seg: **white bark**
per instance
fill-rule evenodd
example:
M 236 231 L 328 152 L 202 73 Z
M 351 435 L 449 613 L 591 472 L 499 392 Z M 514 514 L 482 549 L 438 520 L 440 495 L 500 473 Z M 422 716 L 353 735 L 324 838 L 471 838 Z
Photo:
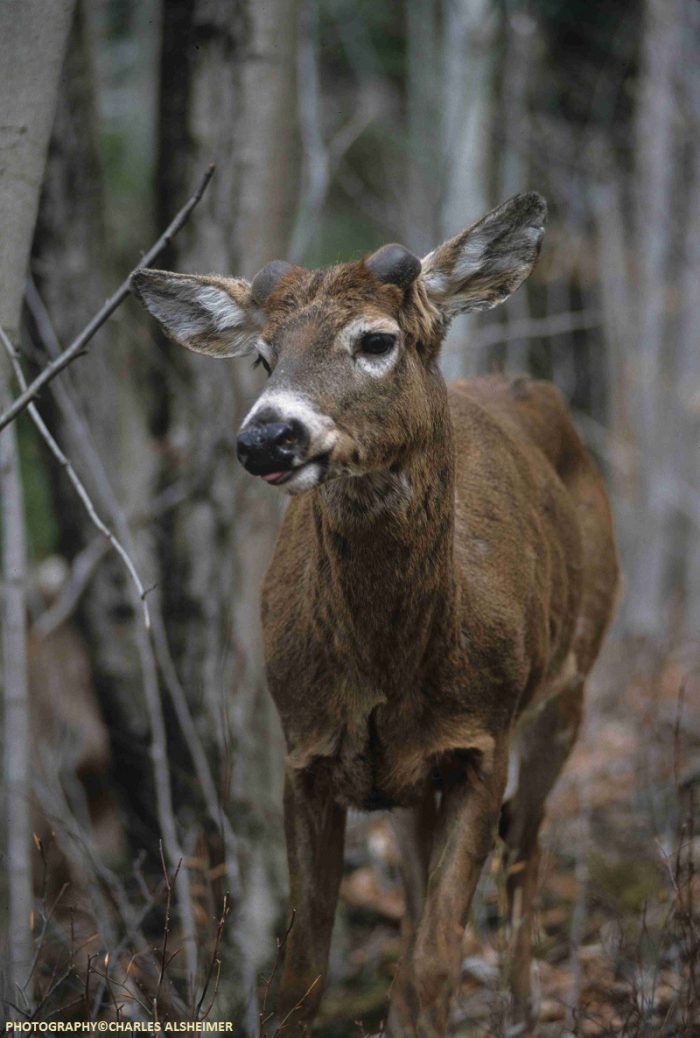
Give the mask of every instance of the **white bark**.
M 488 177 L 493 109 L 492 97 L 493 47 L 497 22 L 491 0 L 443 0 L 441 51 L 442 84 L 440 142 L 442 181 L 436 182 L 434 190 L 441 204 L 438 219 L 438 235 L 441 240 L 452 236 L 487 212 L 489 208 Z M 443 352 L 442 369 L 448 379 L 476 374 L 480 355 L 471 349 L 477 326 L 477 318 L 464 316 L 453 321 Z M 431 241 L 430 249 L 439 242 Z
M 30 851 L 31 836 L 29 718 L 27 675 L 26 586 L 26 552 L 22 487 L 15 430 L 12 425 L 0 435 L 0 520 L 2 524 L 2 642 L 4 698 L 4 774 L 8 909 L 5 932 L 8 936 L 8 1000 L 23 1003 L 18 991 L 25 982 L 30 967 L 32 950 L 30 920 L 33 902 Z M 0 403 L 8 402 L 7 396 L 0 390 Z
M 685 117 L 685 132 L 689 155 L 685 205 L 685 230 L 681 262 L 681 312 L 678 331 L 679 359 L 676 406 L 681 416 L 681 475 L 700 500 L 700 301 L 697 294 L 700 281 L 700 69 L 697 62 L 700 49 L 700 6 L 692 0 L 684 0 L 685 52 L 680 71 L 681 110 Z M 688 636 L 694 638 L 700 629 L 700 526 L 690 523 L 687 527 L 685 579 L 685 623 Z
M 420 255 L 424 255 L 438 244 L 440 229 L 439 213 L 441 141 L 440 90 L 440 10 L 438 0 L 406 0 L 407 64 L 408 156 L 405 226 L 404 237 Z
M 0 238 L 0 323 L 11 336 L 17 332 L 27 266 L 56 99 L 56 93 L 74 0 L 53 0 L 49 5 L 42 0 L 4 0 L 0 7 L 0 62 L 3 84 L 0 106 L 0 212 L 2 231 Z
M 503 91 L 501 107 L 501 124 L 503 129 L 502 159 L 499 201 L 527 189 L 529 185 L 527 149 L 531 144 L 528 95 L 529 79 L 533 65 L 533 48 L 536 38 L 537 24 L 533 16 L 524 10 L 510 10 L 505 16 L 505 54 L 503 64 Z M 509 344 L 506 353 L 507 370 L 517 372 L 528 371 L 529 346 L 526 340 L 515 340 Z M 509 302 L 502 315 L 506 324 L 527 319 L 530 313 L 527 284 Z
M 668 577 L 669 496 L 666 476 L 672 445 L 668 442 L 666 417 L 669 400 L 667 373 L 672 364 L 672 343 L 668 337 L 667 299 L 674 212 L 674 133 L 675 105 L 673 81 L 680 54 L 679 0 L 647 0 L 640 80 L 641 90 L 637 113 L 637 164 L 636 241 L 639 269 L 637 311 L 638 315 L 638 344 L 634 375 L 636 386 L 635 412 L 637 445 L 641 462 L 636 479 L 639 509 L 629 597 L 628 618 L 634 634 L 654 636 L 662 624 Z

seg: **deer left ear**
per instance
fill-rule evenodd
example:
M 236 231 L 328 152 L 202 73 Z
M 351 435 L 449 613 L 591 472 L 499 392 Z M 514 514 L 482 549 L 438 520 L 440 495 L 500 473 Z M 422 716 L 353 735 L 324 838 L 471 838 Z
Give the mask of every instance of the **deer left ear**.
M 465 231 L 441 245 L 422 260 L 422 279 L 431 301 L 449 318 L 461 313 L 490 309 L 502 302 L 526 280 L 536 263 L 544 233 L 547 209 L 545 198 L 534 192 L 514 196 Z
M 130 285 L 134 293 L 171 338 L 184 348 L 219 358 L 240 356 L 254 351 L 262 323 L 260 312 L 252 297 L 250 284 L 243 279 L 190 275 L 141 268 L 132 273 Z

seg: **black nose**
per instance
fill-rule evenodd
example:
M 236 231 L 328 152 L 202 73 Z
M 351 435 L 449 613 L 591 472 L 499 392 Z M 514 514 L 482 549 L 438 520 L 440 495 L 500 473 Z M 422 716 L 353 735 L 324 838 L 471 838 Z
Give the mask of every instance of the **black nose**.
M 285 421 L 273 420 L 258 420 L 248 425 L 239 433 L 237 441 L 237 454 L 240 461 L 249 472 L 255 475 L 267 475 L 274 472 L 289 470 L 301 459 L 308 445 L 309 436 L 303 425 L 295 419 Z

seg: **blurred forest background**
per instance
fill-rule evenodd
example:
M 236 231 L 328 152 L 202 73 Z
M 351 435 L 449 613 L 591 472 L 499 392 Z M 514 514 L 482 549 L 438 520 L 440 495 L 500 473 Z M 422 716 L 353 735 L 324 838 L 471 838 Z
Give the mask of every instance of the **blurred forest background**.
M 42 52 L 21 19 L 38 1 L 6 2 L 14 24 L 0 48 L 18 47 L 56 75 L 38 111 L 51 132 L 26 285 L 24 268 L 3 253 L 24 298 L 21 321 L 8 327 L 30 378 L 75 337 L 190 196 L 210 162 L 217 172 L 188 224 L 153 265 L 182 271 L 254 274 L 268 259 L 288 258 L 312 267 L 350 259 L 395 239 L 421 255 L 515 192 L 535 188 L 549 199 L 550 217 L 541 260 L 527 286 L 502 309 L 455 323 L 443 357 L 447 377 L 507 369 L 553 379 L 571 402 L 579 428 L 608 475 L 625 578 L 624 599 L 593 685 L 583 737 L 555 795 L 547 825 L 536 951 L 542 997 L 541 1035 L 697 1035 L 700 950 L 695 802 L 700 773 L 700 6 L 692 0 L 69 0 L 45 5 Z M 83 356 L 41 393 L 38 409 L 82 478 L 99 514 L 128 549 L 149 592 L 152 634 L 122 562 L 90 521 L 69 480 L 25 414 L 0 434 L 4 526 L 5 676 L 1 979 L 8 1013 L 23 1019 L 231 1019 L 248 1035 L 265 1035 L 274 1000 L 275 943 L 286 929 L 281 803 L 284 748 L 262 672 L 257 593 L 279 522 L 279 496 L 245 475 L 235 459 L 235 431 L 264 379 L 244 361 L 214 363 L 166 344 L 131 300 L 99 331 Z M 395 960 L 402 898 L 390 826 L 380 815 L 352 818 L 330 984 L 318 1033 L 329 1038 L 377 1029 Z M 463 997 L 454 1008 L 455 1035 L 500 1034 L 503 889 L 495 852 L 465 944 Z M 22 662 L 14 648 L 26 606 L 30 734 L 22 728 Z M 18 391 L 7 364 L 0 363 L 3 405 Z M 15 435 L 19 443 L 21 487 L 13 475 Z

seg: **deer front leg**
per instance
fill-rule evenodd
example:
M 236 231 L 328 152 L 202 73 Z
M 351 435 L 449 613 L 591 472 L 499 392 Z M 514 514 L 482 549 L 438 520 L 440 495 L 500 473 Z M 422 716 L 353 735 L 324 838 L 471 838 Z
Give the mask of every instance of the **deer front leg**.
M 471 902 L 483 864 L 492 846 L 506 779 L 507 765 L 507 748 L 504 739 L 496 744 L 492 755 L 480 759 L 481 767 L 471 758 L 458 760 L 442 795 L 431 856 L 426 900 L 414 947 L 413 974 L 418 1003 L 416 1038 L 443 1038 L 447 1031 L 450 1002 L 459 977 L 463 934 Z
M 400 866 L 404 885 L 406 904 L 401 926 L 401 957 L 391 986 L 390 1005 L 386 1028 L 387 1038 L 409 1038 L 414 1034 L 418 1007 L 413 978 L 413 956 L 416 934 L 424 908 L 431 848 L 436 814 L 435 791 L 431 780 L 427 782 L 421 803 L 416 808 L 397 808 L 392 812 L 391 819 L 399 847 L 401 858 Z
M 278 997 L 278 1027 L 284 1025 L 285 1038 L 307 1038 L 318 1008 L 326 978 L 329 950 L 343 862 L 345 810 L 334 802 L 327 782 L 315 776 L 312 768 L 305 771 L 289 771 L 286 776 L 284 800 L 285 826 L 290 887 L 290 909 L 295 912 L 295 919 L 287 940 L 283 970 Z

